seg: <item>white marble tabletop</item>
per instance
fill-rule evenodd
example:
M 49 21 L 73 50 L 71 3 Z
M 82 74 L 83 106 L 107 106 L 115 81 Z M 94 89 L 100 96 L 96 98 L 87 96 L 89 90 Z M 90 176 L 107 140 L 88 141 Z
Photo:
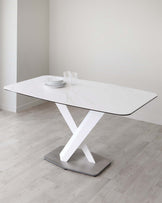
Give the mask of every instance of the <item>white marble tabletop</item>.
M 119 115 L 125 116 L 130 115 L 139 109 L 152 100 L 157 97 L 157 94 L 141 90 L 110 84 L 84 80 L 78 80 L 78 83 L 75 85 L 66 85 L 65 87 L 56 89 L 52 87 L 44 85 L 50 76 L 46 75 L 42 76 L 10 85 L 4 87 L 4 89 L 10 91 L 29 96 L 45 100 L 54 102 L 73 106 L 87 109 L 92 110 Z M 57 76 L 53 76 L 54 78 Z

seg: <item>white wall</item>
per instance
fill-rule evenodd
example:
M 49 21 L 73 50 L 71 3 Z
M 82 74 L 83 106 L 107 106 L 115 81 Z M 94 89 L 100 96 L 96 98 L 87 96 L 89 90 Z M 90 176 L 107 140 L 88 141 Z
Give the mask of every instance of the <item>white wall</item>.
M 20 81 L 28 79 L 49 73 L 49 0 L 18 0 L 18 64 L 17 75 L 18 81 Z M 22 109 L 30 107 L 31 105 L 35 105 L 39 103 L 39 100 L 34 99 L 27 97 L 18 95 L 17 104 L 18 111 L 22 110 Z
M 17 0 L 0 0 L 0 108 L 6 109 L 12 111 L 16 111 L 16 94 L 7 92 L 3 90 L 3 86 L 10 83 L 15 83 L 16 81 L 16 76 L 17 70 L 16 72 L 17 66 Z
M 114 83 L 127 86 L 156 92 L 160 96 L 157 100 L 151 103 L 138 112 L 134 114 L 134 118 L 146 121 L 162 124 L 162 38 L 162 0 L 67 0 L 50 0 L 50 73 L 53 74 L 62 75 L 63 71 L 68 69 L 78 72 L 81 79 L 82 78 L 96 80 L 106 82 Z
M 17 95 L 13 93 L 4 91 L 2 86 L 9 84 L 28 79 L 49 73 L 49 0 L 0 0 L 0 108 L 11 111 L 20 111 L 27 108 L 38 104 L 42 102 L 42 101 L 23 96 Z

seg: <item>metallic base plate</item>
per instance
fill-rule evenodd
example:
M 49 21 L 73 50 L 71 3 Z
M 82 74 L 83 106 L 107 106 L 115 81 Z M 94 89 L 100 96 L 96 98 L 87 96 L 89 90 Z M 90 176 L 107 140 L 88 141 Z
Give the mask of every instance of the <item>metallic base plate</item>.
M 61 151 L 63 148 L 63 146 L 60 146 L 45 156 L 44 159 L 57 166 L 62 168 L 66 170 L 69 170 L 75 172 L 92 176 L 97 176 L 107 167 L 111 164 L 111 161 L 101 156 L 94 153 L 92 153 L 96 162 L 95 164 L 91 163 L 89 163 L 82 151 L 79 149 L 78 149 L 68 162 L 64 162 L 60 161 L 60 159 L 59 155 Z

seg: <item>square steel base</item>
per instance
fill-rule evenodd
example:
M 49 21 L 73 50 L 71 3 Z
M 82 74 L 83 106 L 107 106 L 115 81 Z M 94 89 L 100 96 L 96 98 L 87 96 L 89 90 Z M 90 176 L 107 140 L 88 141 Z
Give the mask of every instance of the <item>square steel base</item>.
M 59 155 L 63 148 L 63 146 L 60 146 L 51 152 L 47 154 L 44 158 L 44 159 L 53 164 L 66 170 L 68 170 L 79 173 L 92 176 L 97 176 L 106 168 L 111 164 L 111 161 L 101 156 L 94 153 L 92 153 L 96 162 L 95 164 L 91 163 L 89 163 L 82 151 L 79 149 L 77 150 L 68 162 L 64 162 L 60 161 L 60 159 Z

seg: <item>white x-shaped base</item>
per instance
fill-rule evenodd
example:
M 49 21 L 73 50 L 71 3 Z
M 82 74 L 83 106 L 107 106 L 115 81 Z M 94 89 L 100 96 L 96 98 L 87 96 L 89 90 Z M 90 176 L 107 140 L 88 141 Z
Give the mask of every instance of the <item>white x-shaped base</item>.
M 89 111 L 85 118 L 78 127 L 77 127 L 75 122 L 72 117 L 66 105 L 56 103 L 57 106 L 60 112 L 64 118 L 67 124 L 71 130 L 73 134 L 72 136 L 61 152 L 60 155 L 60 160 L 64 162 L 67 162 L 79 147 L 81 148 L 85 155 L 87 159 L 90 163 L 95 163 L 95 161 L 93 157 L 86 144 L 83 144 L 84 140 L 102 117 L 104 114 L 104 113 L 93 111 Z

